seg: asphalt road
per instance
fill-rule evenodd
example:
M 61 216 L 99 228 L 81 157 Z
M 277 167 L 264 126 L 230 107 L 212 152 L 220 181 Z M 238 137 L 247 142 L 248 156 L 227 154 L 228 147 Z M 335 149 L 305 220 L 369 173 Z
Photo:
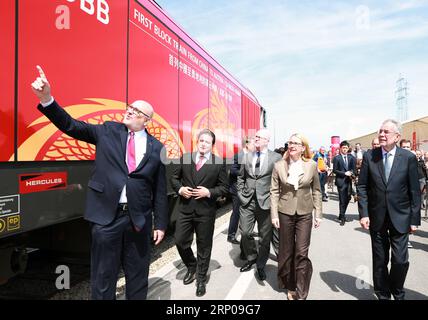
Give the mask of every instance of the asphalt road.
M 338 214 L 338 202 L 336 193 L 330 193 L 329 201 L 323 203 L 324 219 L 319 229 L 313 229 L 309 254 L 313 267 L 313 275 L 308 300 L 375 300 L 372 284 L 371 249 L 369 233 L 360 227 L 358 220 L 357 204 L 352 201 L 348 208 L 347 217 L 352 220 L 341 227 L 335 220 Z M 200 298 L 195 296 L 196 287 L 195 282 L 189 285 L 183 285 L 182 280 L 187 270 L 180 259 L 176 259 L 151 276 L 149 280 L 149 294 L 148 299 L 157 300 L 198 300 L 202 299 L 219 300 L 281 300 L 286 299 L 285 292 L 278 289 L 276 276 L 277 270 L 277 264 L 274 258 L 273 251 L 266 267 L 267 280 L 262 282 L 255 278 L 255 270 L 243 273 L 238 270 L 244 263 L 239 257 L 239 245 L 232 245 L 226 241 L 227 223 L 216 229 L 209 272 L 209 278 L 206 295 Z M 422 219 L 422 224 L 417 232 L 409 237 L 414 248 L 409 249 L 410 265 L 405 286 L 407 299 L 424 300 L 428 299 L 428 222 Z

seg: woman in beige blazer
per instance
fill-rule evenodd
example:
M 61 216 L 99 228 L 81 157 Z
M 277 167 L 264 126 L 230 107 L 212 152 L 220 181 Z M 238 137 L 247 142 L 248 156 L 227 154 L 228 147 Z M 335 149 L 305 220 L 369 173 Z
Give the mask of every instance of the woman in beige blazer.
M 279 230 L 278 280 L 280 289 L 287 289 L 287 297 L 291 300 L 307 298 L 312 272 L 312 264 L 308 256 L 313 221 L 315 228 L 319 227 L 322 217 L 322 204 L 319 177 L 316 163 L 311 160 L 310 150 L 307 139 L 299 134 L 293 134 L 288 141 L 288 150 L 285 154 L 283 159 L 275 163 L 272 175 L 271 191 L 271 217 L 273 226 Z M 316 214 L 313 219 L 313 210 Z

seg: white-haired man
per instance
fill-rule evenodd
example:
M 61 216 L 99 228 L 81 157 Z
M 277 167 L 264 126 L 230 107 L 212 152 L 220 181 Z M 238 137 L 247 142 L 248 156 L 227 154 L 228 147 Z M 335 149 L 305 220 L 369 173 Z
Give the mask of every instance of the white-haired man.
M 275 163 L 282 159 L 281 155 L 268 149 L 270 137 L 269 130 L 262 129 L 256 132 L 254 143 L 255 151 L 246 154 L 246 160 L 241 167 L 237 180 L 237 192 L 241 203 L 240 214 L 241 249 L 246 257 L 247 261 L 240 269 L 241 273 L 251 270 L 253 264 L 256 264 L 258 277 L 262 281 L 266 279 L 266 275 L 264 269 L 268 259 L 270 250 L 270 243 L 272 239 L 272 227 L 270 215 L 270 192 L 272 171 Z M 258 250 L 252 234 L 255 226 L 255 222 L 257 222 L 259 235 L 259 245 Z
M 390 299 L 391 295 L 397 300 L 401 300 L 405 298 L 404 284 L 409 266 L 408 241 L 409 231 L 414 232 L 420 224 L 421 196 L 419 186 L 416 157 L 410 152 L 396 146 L 401 136 L 401 123 L 391 119 L 383 121 L 378 133 L 379 141 L 381 148 L 372 149 L 364 154 L 358 184 L 358 192 L 359 200 L 358 204 L 361 226 L 365 229 L 370 229 L 372 248 L 374 292 L 379 299 Z M 391 248 L 391 266 L 389 271 L 388 267 Z

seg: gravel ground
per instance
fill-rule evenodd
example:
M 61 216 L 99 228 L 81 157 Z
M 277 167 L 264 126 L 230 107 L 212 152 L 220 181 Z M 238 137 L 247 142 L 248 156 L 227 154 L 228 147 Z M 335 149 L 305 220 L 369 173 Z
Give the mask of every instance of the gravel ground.
M 149 271 L 149 275 L 152 275 L 164 266 L 178 257 L 178 253 L 174 244 L 174 238 L 170 236 L 164 239 L 153 251 L 152 260 Z M 54 295 L 50 300 L 90 300 L 90 283 L 89 279 L 79 283 L 70 289 L 66 290 Z M 231 204 L 228 204 L 218 210 L 215 225 L 216 230 L 229 220 L 231 212 Z M 121 273 L 118 280 L 117 287 L 117 296 L 122 296 L 125 289 L 125 279 L 123 274 Z

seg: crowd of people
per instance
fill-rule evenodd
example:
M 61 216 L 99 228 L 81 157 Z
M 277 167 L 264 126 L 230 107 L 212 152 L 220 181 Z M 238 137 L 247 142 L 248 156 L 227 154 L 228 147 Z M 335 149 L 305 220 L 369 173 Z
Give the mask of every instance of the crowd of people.
M 270 132 L 261 128 L 254 136 L 245 138 L 240 152 L 236 154 L 228 176 L 225 162 L 212 152 L 217 138 L 210 129 L 202 129 L 197 135 L 195 152 L 183 154 L 170 179 L 171 185 L 178 197 L 178 216 L 175 227 L 175 243 L 180 256 L 187 269 L 182 283 L 187 286 L 196 280 L 196 297 L 205 295 L 212 249 L 217 198 L 231 193 L 233 204 L 227 240 L 234 245 L 239 245 L 243 262 L 239 272 L 248 272 L 256 265 L 256 275 L 260 281 L 266 280 L 265 266 L 268 261 L 271 243 L 276 254 L 278 287 L 285 290 L 288 300 L 304 300 L 308 296 L 312 274 L 312 262 L 308 257 L 312 228 L 319 228 L 322 222 L 322 204 L 329 200 L 325 185 L 333 177 L 338 190 L 339 200 L 339 221 L 342 226 L 346 223 L 346 209 L 352 197 L 357 200 L 361 227 L 370 230 L 372 247 L 374 292 L 379 299 L 405 299 L 403 287 L 409 265 L 408 258 L 408 246 L 409 232 L 414 232 L 420 223 L 423 198 L 426 186 L 428 154 L 420 150 L 412 150 L 408 140 L 401 140 L 401 124 L 390 119 L 383 122 L 370 150 L 364 151 L 358 143 L 352 150 L 348 141 L 342 141 L 335 154 L 323 147 L 312 153 L 306 137 L 298 132 L 290 136 L 285 146 L 274 151 L 269 150 Z M 115 299 L 117 278 L 121 266 L 126 274 L 126 299 L 147 299 L 151 238 L 156 246 L 163 240 L 168 221 L 165 163 L 165 147 L 147 132 L 146 126 L 155 111 L 147 101 L 137 100 L 127 107 L 122 123 L 112 122 L 95 125 L 73 119 L 52 97 L 50 85 L 42 69 L 38 67 L 39 75 L 32 84 L 32 90 L 40 101 L 38 109 L 62 131 L 74 138 L 96 145 L 96 156 L 93 173 L 88 183 L 85 217 L 91 224 L 92 238 L 91 261 L 91 295 L 93 299 Z M 190 246 L 196 233 L 196 257 Z M 390 253 L 392 265 L 388 271 Z

